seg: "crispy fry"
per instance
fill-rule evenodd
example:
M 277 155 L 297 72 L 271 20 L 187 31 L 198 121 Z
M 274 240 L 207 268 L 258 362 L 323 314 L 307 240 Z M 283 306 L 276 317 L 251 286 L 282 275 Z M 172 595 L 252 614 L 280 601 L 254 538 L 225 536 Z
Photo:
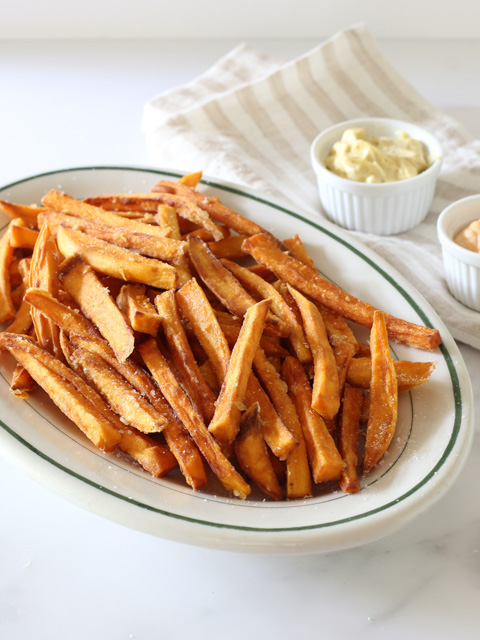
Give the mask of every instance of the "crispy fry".
M 207 243 L 213 255 L 219 259 L 240 260 L 245 258 L 245 254 L 241 248 L 243 242 L 246 238 L 246 236 L 239 235 L 231 236 L 215 242 L 209 240 Z
M 314 371 L 312 402 L 312 408 L 316 411 L 326 420 L 331 420 L 337 415 L 340 405 L 340 390 L 336 360 L 330 345 L 321 313 L 315 305 L 292 287 L 288 286 L 288 290 L 295 300 L 297 304 L 303 320 L 304 329 L 313 355 Z
M 263 386 L 266 390 L 281 420 L 294 436 L 298 444 L 286 459 L 287 479 L 287 498 L 291 499 L 302 498 L 312 494 L 312 484 L 305 440 L 296 409 L 288 393 L 287 385 L 281 378 L 274 366 L 266 357 L 262 350 L 258 348 L 254 360 L 254 368 Z
M 178 180 L 178 184 L 185 185 L 192 188 L 196 188 L 202 177 L 202 171 L 198 171 L 183 176 Z
M 260 409 L 258 404 L 253 404 L 243 414 L 238 435 L 235 441 L 235 453 L 239 464 L 248 477 L 252 479 L 262 490 L 262 491 L 275 500 L 281 500 L 283 497 L 283 493 L 274 470 L 272 464 L 263 436 L 261 427 L 259 421 L 259 415 Z
M 131 251 L 89 236 L 79 231 L 60 227 L 57 236 L 58 248 L 66 259 L 77 254 L 93 269 L 101 273 L 127 281 L 145 284 L 163 289 L 169 289 L 177 286 L 177 273 L 175 267 L 166 263 L 139 255 Z
M 315 269 L 315 263 L 306 250 L 304 245 L 297 233 L 294 236 L 284 241 L 284 244 L 290 252 L 292 256 L 310 268 Z
M 247 310 L 240 334 L 231 355 L 228 368 L 215 408 L 215 413 L 209 425 L 209 430 L 223 446 L 229 446 L 234 440 L 238 432 L 248 379 L 250 375 L 253 358 L 257 349 L 264 326 L 266 317 L 270 304 L 270 300 L 264 300 L 254 305 Z
M 271 310 L 290 327 L 289 339 L 294 350 L 300 361 L 304 363 L 312 361 L 312 354 L 309 346 L 302 326 L 296 316 L 279 291 L 264 279 L 248 269 L 228 260 L 221 260 L 222 264 L 238 279 L 243 286 L 264 298 L 271 298 Z
M 398 407 L 398 390 L 395 370 L 389 350 L 387 331 L 384 312 L 376 311 L 370 337 L 372 372 L 370 387 L 370 407 L 367 428 L 363 469 L 364 473 L 368 473 L 381 458 L 389 446 L 396 427 Z
M 215 396 L 203 377 L 193 354 L 179 315 L 174 291 L 168 291 L 155 298 L 155 305 L 161 320 L 162 326 L 175 364 L 182 378 L 183 383 L 195 407 L 206 423 L 210 422 L 214 414 L 215 408 Z
M 265 352 L 269 356 L 286 357 L 290 353 L 278 343 L 270 340 L 268 336 L 262 336 L 260 339 L 260 346 Z M 237 340 L 241 330 L 241 322 L 239 325 L 231 323 L 226 323 L 220 318 L 219 323 L 231 349 L 233 348 Z
M 210 467 L 225 488 L 238 497 L 244 499 L 250 494 L 251 490 L 249 486 L 224 455 L 216 441 L 207 429 L 185 393 L 176 380 L 165 359 L 159 350 L 154 340 L 150 338 L 139 346 L 139 350 L 147 366 L 168 402 L 190 434 L 207 461 Z
M 34 229 L 38 228 L 37 221 L 38 214 L 46 210 L 42 207 L 23 205 L 4 201 L 0 201 L 0 210 L 12 219 L 22 219 L 26 226 Z
M 287 256 L 266 236 L 261 233 L 247 239 L 243 244 L 243 250 L 276 274 L 281 279 L 287 282 L 302 293 L 336 311 L 346 318 L 366 327 L 372 326 L 375 307 L 352 296 L 324 278 L 315 270 L 308 267 L 291 256 Z M 442 342 L 438 330 L 414 324 L 387 314 L 385 315 L 389 335 L 393 340 L 426 350 L 433 350 Z
M 55 236 L 58 232 L 58 228 L 62 227 L 80 231 L 86 234 L 126 249 L 131 249 L 147 257 L 169 262 L 179 258 L 186 253 L 186 243 L 182 241 L 168 237 L 161 237 L 134 232 L 121 228 L 116 228 L 93 221 L 83 219 L 70 215 L 48 211 L 39 215 L 39 224 L 46 222 Z
M 27 399 L 32 391 L 36 388 L 37 384 L 26 369 L 21 365 L 17 364 L 13 373 L 10 387 L 10 391 L 19 399 Z
M 190 236 L 188 244 L 189 255 L 198 274 L 205 284 L 233 315 L 243 317 L 249 307 L 253 306 L 257 302 L 241 285 L 232 273 L 222 265 L 220 261 L 214 256 L 206 244 L 198 237 Z M 278 335 L 284 337 L 289 336 L 289 328 L 283 321 L 269 312 L 266 323 L 266 334 L 271 335 Z
M 312 409 L 312 394 L 310 385 L 302 366 L 296 358 L 290 356 L 284 360 L 282 368 L 282 376 L 288 385 L 289 393 L 295 406 L 304 434 L 313 479 L 317 483 L 339 479 L 344 465 L 333 439 L 320 415 Z
M 155 309 L 146 293 L 146 286 L 138 284 L 124 284 L 116 298 L 116 302 L 119 308 L 126 316 L 133 330 L 153 336 L 156 336 L 160 327 L 161 319 Z
M 159 205 L 167 205 L 175 210 L 178 215 L 209 231 L 215 240 L 219 240 L 223 238 L 223 234 L 221 228 L 212 221 L 208 213 L 191 201 L 179 195 L 164 193 L 135 193 L 130 194 L 116 194 L 104 195 L 87 199 L 89 206 L 93 205 L 107 211 L 126 209 L 131 210 L 150 212 L 157 212 Z
M 181 239 L 181 235 L 179 221 L 176 211 L 171 207 L 162 203 L 158 208 L 156 219 L 159 225 L 168 230 L 173 240 L 180 241 Z M 177 270 L 178 281 L 178 285 L 181 286 L 190 280 L 192 276 L 189 261 L 186 255 L 181 255 L 172 261 Z M 185 247 L 187 246 L 185 242 Z
M 32 319 L 30 310 L 30 306 L 23 298 L 24 293 L 23 292 L 21 302 L 16 312 L 15 317 L 6 330 L 11 333 L 26 334 L 28 333 L 32 325 Z M 28 286 L 31 260 L 30 258 L 24 258 L 19 261 L 18 268 L 22 278 L 22 291 L 24 292 Z
M 102 415 L 97 412 L 93 404 L 77 389 L 83 381 L 79 378 L 78 385 L 71 382 L 73 372 L 47 352 L 36 345 L 28 338 L 16 334 L 2 333 L 0 337 L 0 343 L 2 347 L 8 349 L 15 358 L 28 372 L 40 387 L 41 386 L 63 413 L 74 422 L 97 447 L 107 452 L 112 452 L 122 437 L 111 423 Z M 55 361 L 55 369 L 51 368 L 52 361 Z
M 317 305 L 323 319 L 330 344 L 331 344 L 337 365 L 340 393 L 341 394 L 345 383 L 346 373 L 351 362 L 360 347 L 352 331 L 343 317 L 322 305 Z
M 133 233 L 137 233 L 156 236 L 162 238 L 165 236 L 165 231 L 154 225 L 147 224 L 111 213 L 107 212 L 102 209 L 80 201 L 68 195 L 55 190 L 51 190 L 42 198 L 42 203 L 48 208 L 59 213 L 64 213 L 112 227 L 115 229 L 124 229 Z
M 393 362 L 396 375 L 398 388 L 398 392 L 407 391 L 424 384 L 428 382 L 436 366 L 436 362 L 415 362 L 402 360 Z M 363 389 L 368 389 L 371 381 L 372 365 L 371 357 L 362 357 L 360 358 L 354 358 L 350 363 L 347 372 L 346 379 L 352 386 Z
M 18 218 L 12 226 L 10 236 L 10 244 L 15 248 L 33 249 L 38 237 L 38 231 L 29 228 L 25 226 L 23 221 L 20 225 Z
M 340 481 L 340 486 L 345 493 L 354 493 L 360 490 L 361 487 L 357 472 L 358 456 L 357 450 L 358 446 L 358 438 L 363 401 L 363 394 L 361 390 L 353 388 L 346 383 L 343 398 L 342 407 L 338 430 L 338 448 L 343 460 L 345 464 Z

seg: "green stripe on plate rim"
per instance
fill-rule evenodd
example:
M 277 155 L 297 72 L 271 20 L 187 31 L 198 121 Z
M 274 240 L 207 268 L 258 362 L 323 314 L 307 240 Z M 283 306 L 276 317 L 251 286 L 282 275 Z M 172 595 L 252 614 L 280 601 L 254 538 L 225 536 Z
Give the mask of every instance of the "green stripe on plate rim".
M 443 343 L 440 348 L 445 360 L 452 382 L 455 410 L 455 417 L 451 437 L 440 459 L 433 469 L 418 483 L 408 491 L 394 500 L 379 507 L 354 516 L 318 524 L 300 526 L 267 528 L 263 527 L 254 527 L 213 522 L 170 512 L 122 495 L 84 477 L 52 459 L 26 441 L 0 420 L 1 427 L 19 442 L 35 454 L 61 471 L 106 494 L 140 508 L 168 517 L 190 523 L 217 528 L 260 533 L 277 533 L 303 531 L 321 529 L 353 522 L 370 516 L 396 506 L 414 494 L 436 475 L 447 459 L 455 444 L 460 430 L 462 411 L 461 391 L 457 373 L 450 355 Z M 238 188 L 213 181 L 202 179 L 201 183 L 218 189 L 245 197 L 276 209 L 309 225 L 343 245 L 367 263 L 395 288 L 416 312 L 427 327 L 434 328 L 427 316 L 410 295 L 395 280 L 373 261 L 346 240 L 339 237 L 333 232 L 314 222 L 284 207 Z M 2 187 L 0 191 L 4 191 L 17 185 L 50 175 L 80 171 L 109 170 L 143 172 L 179 178 L 184 174 L 180 172 L 138 167 L 106 166 L 91 166 L 48 171 L 25 179 L 19 180 Z

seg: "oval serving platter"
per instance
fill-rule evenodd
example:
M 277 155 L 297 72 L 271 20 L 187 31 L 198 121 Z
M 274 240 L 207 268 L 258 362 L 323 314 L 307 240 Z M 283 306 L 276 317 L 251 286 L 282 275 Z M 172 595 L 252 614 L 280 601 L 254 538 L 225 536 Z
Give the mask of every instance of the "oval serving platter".
M 335 489 L 302 501 L 270 502 L 257 495 L 243 502 L 228 496 L 212 481 L 204 491 L 193 492 L 175 472 L 162 479 L 155 479 L 123 456 L 101 454 L 56 408 L 40 390 L 25 402 L 14 399 L 8 389 L 13 362 L 5 355 L 0 358 L 0 453 L 56 493 L 86 509 L 131 528 L 166 539 L 218 549 L 257 553 L 317 553 L 347 548 L 371 542 L 399 529 L 437 501 L 454 483 L 468 455 L 473 437 L 473 405 L 471 384 L 461 354 L 444 324 L 423 297 L 389 264 L 338 227 L 320 218 L 315 220 L 243 188 L 231 184 L 204 178 L 198 189 L 220 198 L 224 204 L 251 218 L 283 240 L 298 232 L 321 273 L 346 290 L 393 315 L 440 330 L 443 343 L 433 354 L 393 343 L 394 358 L 438 362 L 429 384 L 401 394 L 397 430 L 388 452 L 378 466 L 362 482 L 362 490 L 352 496 Z M 78 198 L 113 192 L 145 192 L 161 179 L 176 180 L 182 175 L 178 172 L 126 167 L 92 167 L 60 170 L 28 178 L 0 189 L 0 199 L 26 204 L 37 203 L 49 189 L 56 188 Z M 2 228 L 8 223 L 5 216 L 0 223 Z

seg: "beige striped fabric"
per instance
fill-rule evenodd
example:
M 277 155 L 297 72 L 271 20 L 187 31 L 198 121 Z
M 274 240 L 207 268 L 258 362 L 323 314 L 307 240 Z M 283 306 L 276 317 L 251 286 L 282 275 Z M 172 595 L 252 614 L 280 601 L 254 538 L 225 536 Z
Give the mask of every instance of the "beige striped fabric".
M 369 234 L 355 234 L 359 239 L 379 253 L 413 283 L 440 315 L 456 339 L 480 349 L 480 323 L 478 314 L 464 307 L 449 294 L 444 278 L 441 252 L 436 233 L 436 219 L 443 208 L 456 199 L 480 192 L 480 141 L 473 139 L 458 123 L 425 100 L 385 59 L 368 29 L 363 24 L 342 31 L 307 54 L 285 64 L 245 45 L 237 47 L 205 73 L 190 84 L 155 97 L 145 107 L 142 127 L 146 137 L 149 160 L 153 165 L 185 172 L 203 169 L 205 175 L 234 182 L 262 192 L 265 196 L 279 199 L 318 220 L 320 209 L 316 184 L 309 157 L 310 145 L 319 131 L 342 120 L 367 116 L 383 116 L 415 122 L 427 128 L 439 139 L 444 151 L 443 166 L 432 208 L 424 223 L 409 232 L 396 236 L 380 237 Z

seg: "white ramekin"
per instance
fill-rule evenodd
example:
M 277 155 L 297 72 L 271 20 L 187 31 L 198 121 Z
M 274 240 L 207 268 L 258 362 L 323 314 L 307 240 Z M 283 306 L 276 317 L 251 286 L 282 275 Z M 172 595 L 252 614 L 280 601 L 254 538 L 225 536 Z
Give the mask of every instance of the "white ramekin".
M 476 311 L 480 311 L 480 254 L 462 247 L 455 243 L 453 239 L 462 229 L 475 220 L 480 219 L 480 194 L 456 201 L 445 209 L 438 218 L 437 225 L 438 236 L 442 249 L 445 275 L 448 287 L 453 296 L 464 305 Z
M 424 129 L 416 125 L 398 120 L 383 118 L 361 118 L 340 123 L 325 130 L 316 137 L 311 147 L 311 163 L 316 174 L 322 208 L 329 219 L 339 225 L 350 230 L 386 235 L 397 234 L 408 230 L 416 226 L 424 220 L 431 205 L 442 160 L 442 149 L 437 139 Z M 398 132 L 403 131 L 413 138 L 421 141 L 426 145 L 431 163 L 428 169 L 415 177 L 395 182 L 370 184 L 354 181 L 338 176 L 326 168 L 324 163 L 334 143 L 340 140 L 345 129 L 360 127 L 373 135 L 394 137 Z

